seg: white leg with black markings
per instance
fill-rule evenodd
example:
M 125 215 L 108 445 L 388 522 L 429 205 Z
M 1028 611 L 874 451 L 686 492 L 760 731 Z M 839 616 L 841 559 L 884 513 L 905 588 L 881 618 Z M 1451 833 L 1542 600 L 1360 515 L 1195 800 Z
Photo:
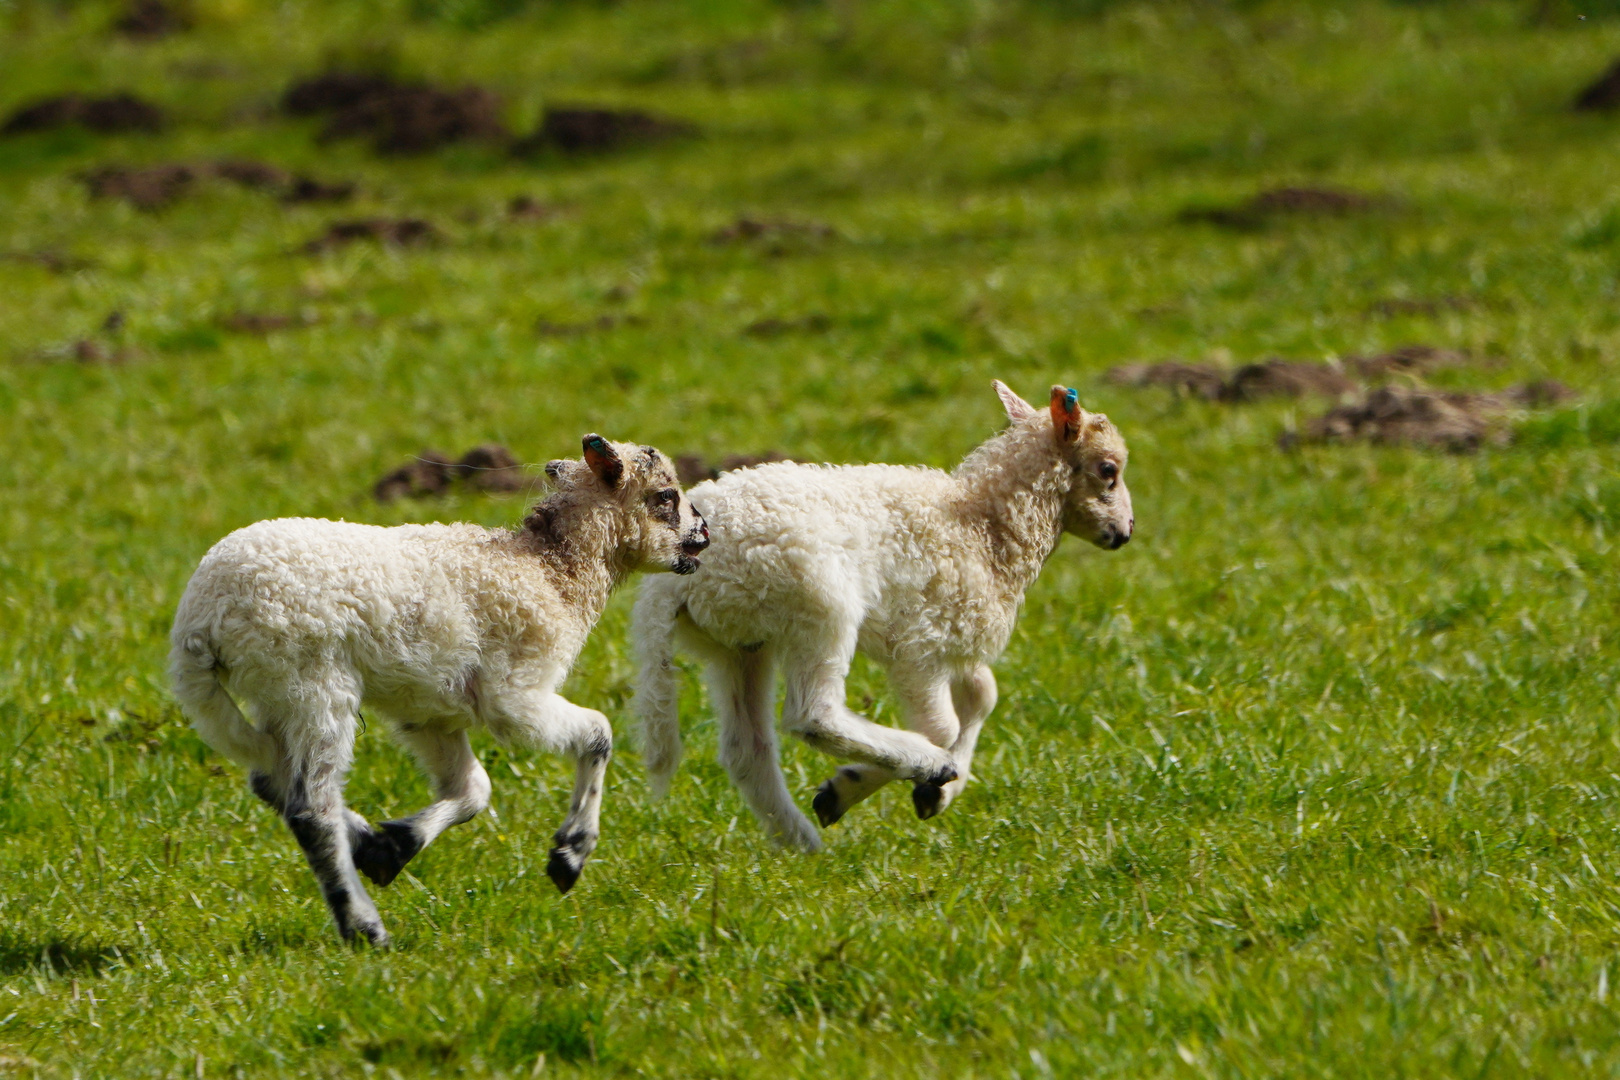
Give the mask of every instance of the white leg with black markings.
M 919 817 L 926 820 L 945 809 L 963 789 L 969 777 L 972 758 L 983 722 L 996 704 L 996 683 L 989 665 L 981 665 L 965 676 L 926 686 L 921 694 L 906 694 L 906 680 L 896 680 L 895 687 L 900 696 L 907 726 L 943 746 L 938 740 L 949 739 L 949 749 L 960 775 L 942 786 L 919 781 L 913 790 L 913 802 Z M 813 805 L 824 827 L 831 824 L 896 777 L 894 773 L 873 765 L 857 764 L 842 766 L 819 790 Z M 941 691 L 949 693 L 942 701 Z
M 304 853 L 341 936 L 348 942 L 360 937 L 377 946 L 387 946 L 389 937 L 354 865 L 351 841 L 360 818 L 345 807 L 343 792 L 352 759 L 355 728 L 354 704 L 358 695 L 332 695 L 339 699 L 325 706 L 295 699 L 284 704 L 277 714 L 283 731 L 296 731 L 302 737 L 292 742 L 288 754 L 265 783 L 255 782 L 255 790 L 279 798 L 282 816 Z
M 489 778 L 471 748 L 466 731 L 447 732 L 429 727 L 401 726 L 397 737 L 406 744 L 434 782 L 436 801 L 406 818 L 384 822 L 364 832 L 357 840 L 354 857 L 358 869 L 376 885 L 390 885 L 407 863 L 447 828 L 468 821 L 488 807 L 491 789 Z
M 546 873 L 564 894 L 573 887 L 598 840 L 600 807 L 607 765 L 612 753 L 613 733 L 607 718 L 601 712 L 578 706 L 553 693 L 529 692 L 502 695 L 493 700 L 488 722 L 495 737 L 572 757 L 576 763 L 576 776 L 569 813 L 555 835 Z
M 877 724 L 849 710 L 845 704 L 845 683 L 854 641 L 830 656 L 826 651 L 784 658 L 786 685 L 783 720 L 788 729 L 810 745 L 832 755 L 878 766 L 904 778 L 941 785 L 956 778 L 956 767 L 948 751 L 922 735 Z

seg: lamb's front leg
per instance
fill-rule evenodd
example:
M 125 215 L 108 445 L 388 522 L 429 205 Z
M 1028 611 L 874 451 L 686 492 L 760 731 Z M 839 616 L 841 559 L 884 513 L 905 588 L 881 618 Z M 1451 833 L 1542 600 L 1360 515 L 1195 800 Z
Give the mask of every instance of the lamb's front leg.
M 471 748 L 465 731 L 446 732 L 430 728 L 402 726 L 397 733 L 434 781 L 436 802 L 404 819 L 386 821 L 360 835 L 354 847 L 355 867 L 377 885 L 388 886 L 407 863 L 448 827 L 470 820 L 488 806 L 491 789 L 489 778 Z
M 934 746 L 949 747 L 958 740 L 959 726 L 948 680 L 930 673 L 892 671 L 891 683 L 899 699 L 906 727 L 928 739 Z M 869 797 L 897 776 L 895 772 L 873 764 L 854 764 L 841 767 L 818 791 L 812 805 L 823 827 L 833 824 L 858 803 Z M 913 799 L 920 817 L 931 817 L 935 811 L 925 813 L 924 808 L 938 802 L 944 786 L 930 778 L 919 778 L 914 788 Z
M 576 777 L 569 813 L 555 835 L 546 871 L 561 892 L 567 893 L 578 880 L 584 864 L 598 841 L 600 804 L 613 738 L 611 726 L 603 713 L 575 705 L 554 693 L 529 692 L 497 699 L 489 724 L 495 736 L 573 757 L 576 763 Z

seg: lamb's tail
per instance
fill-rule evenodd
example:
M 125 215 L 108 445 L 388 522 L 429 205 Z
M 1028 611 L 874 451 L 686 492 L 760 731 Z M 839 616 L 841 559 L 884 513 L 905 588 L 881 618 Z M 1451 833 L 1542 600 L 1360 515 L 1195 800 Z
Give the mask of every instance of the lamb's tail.
M 639 721 L 640 743 L 654 800 L 665 797 L 682 754 L 677 673 L 673 660 L 676 624 L 682 601 L 676 579 L 666 575 L 644 578 L 633 611 L 633 637 L 638 665 L 638 680 L 633 709 Z
M 270 772 L 278 752 L 273 738 L 251 725 L 221 684 L 218 658 L 204 634 L 193 632 L 176 638 L 170 653 L 169 666 L 172 687 L 186 715 L 201 738 L 216 751 L 251 770 Z

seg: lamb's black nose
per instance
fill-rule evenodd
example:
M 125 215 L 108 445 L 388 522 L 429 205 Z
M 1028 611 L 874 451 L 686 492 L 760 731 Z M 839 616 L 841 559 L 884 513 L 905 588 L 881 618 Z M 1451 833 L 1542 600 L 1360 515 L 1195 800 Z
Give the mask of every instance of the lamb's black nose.
M 1110 550 L 1117 550 L 1130 541 L 1132 533 L 1128 532 L 1123 532 L 1116 530 L 1112 541 L 1110 545 Z

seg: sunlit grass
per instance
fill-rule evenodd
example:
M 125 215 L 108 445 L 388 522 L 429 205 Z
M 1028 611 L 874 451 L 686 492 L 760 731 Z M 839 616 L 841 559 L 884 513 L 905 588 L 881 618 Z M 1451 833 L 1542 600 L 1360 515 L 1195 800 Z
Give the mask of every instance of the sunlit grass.
M 376 5 L 214 3 L 195 32 L 144 46 L 104 36 L 105 8 L 0 5 L 1 112 L 39 93 L 132 87 L 171 108 L 177 125 L 160 138 L 45 135 L 0 141 L 0 255 L 68 255 L 80 270 L 0 261 L 0 1056 L 38 1061 L 42 1076 L 531 1074 L 535 1068 L 670 1075 L 1582 1075 L 1620 1069 L 1616 654 L 1620 309 L 1620 119 L 1570 115 L 1568 100 L 1620 50 L 1620 25 L 1527 20 L 1523 5 L 1127 5 L 1074 21 L 1043 5 L 560 3 L 471 31 Z M 952 463 L 1000 425 L 992 375 L 1033 397 L 1061 379 L 1127 434 L 1139 535 L 1118 554 L 1065 543 L 1029 597 L 970 789 L 942 818 L 919 824 L 903 791 L 885 792 L 837 825 L 817 858 L 773 852 L 715 764 L 712 721 L 695 677 L 682 704 L 691 753 L 668 803 L 650 805 L 627 738 L 610 772 L 602 845 L 576 891 L 562 899 L 541 873 L 570 779 L 563 762 L 478 744 L 495 783 L 495 812 L 447 834 L 377 899 L 398 946 L 388 954 L 344 949 L 287 832 L 186 728 L 162 684 L 167 627 L 184 580 L 208 545 L 235 526 L 282 514 L 514 524 L 524 501 L 473 496 L 377 506 L 369 484 L 412 452 L 502 440 L 530 463 L 573 451 L 586 430 L 711 456 L 776 449 L 808 459 Z M 1133 359 L 1349 356 L 1410 342 L 1467 350 L 1477 362 L 1434 381 L 1477 390 L 1554 377 L 1580 392 L 1578 406 L 1530 420 L 1518 445 L 1467 457 L 1363 446 L 1280 452 L 1276 438 L 1323 402 L 1224 407 L 1105 383 L 1106 368 Z M 389 161 L 274 115 L 280 90 L 329 58 L 364 54 L 432 78 L 492 85 L 524 129 L 548 100 L 635 104 L 697 121 L 701 139 L 585 162 L 518 163 L 487 147 Z M 87 198 L 75 175 L 98 164 L 250 156 L 362 187 L 350 208 L 297 207 L 219 184 L 154 215 Z M 1332 184 L 1384 197 L 1381 211 L 1238 232 L 1178 221 L 1179 212 L 1283 184 Z M 621 595 L 582 656 L 567 692 L 625 725 L 632 671 Z M 371 724 L 349 795 L 371 819 L 416 809 L 427 786 Z M 335 217 L 421 215 L 446 235 L 433 248 L 296 254 Z M 837 235 L 726 246 L 711 238 L 740 215 L 829 224 Z M 235 312 L 301 314 L 309 325 L 256 338 L 221 327 Z M 805 802 L 832 762 L 793 744 L 785 767 Z M 849 684 L 854 702 L 892 721 L 882 677 L 862 663 Z M 128 352 L 116 367 L 69 359 L 86 337 Z M 559 338 L 534 328 L 607 316 L 614 328 Z M 506 219 L 519 193 L 559 208 L 545 220 Z M 812 317 L 811 330 L 760 338 L 751 322 Z M 1440 300 L 1431 314 L 1378 315 L 1387 299 Z

